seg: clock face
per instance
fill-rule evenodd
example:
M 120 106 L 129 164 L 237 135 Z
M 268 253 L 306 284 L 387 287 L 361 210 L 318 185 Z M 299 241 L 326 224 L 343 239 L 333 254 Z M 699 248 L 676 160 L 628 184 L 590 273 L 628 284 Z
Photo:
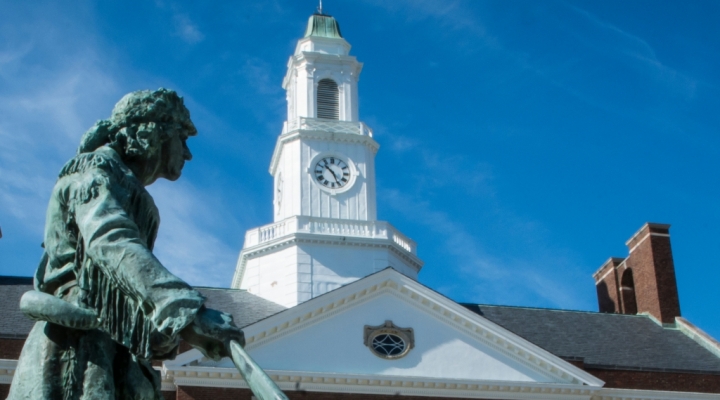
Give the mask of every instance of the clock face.
M 319 160 L 316 164 L 314 170 L 314 176 L 317 182 L 321 185 L 331 189 L 337 189 L 342 188 L 347 185 L 350 180 L 350 169 L 347 162 L 338 157 L 332 156 L 328 156 Z

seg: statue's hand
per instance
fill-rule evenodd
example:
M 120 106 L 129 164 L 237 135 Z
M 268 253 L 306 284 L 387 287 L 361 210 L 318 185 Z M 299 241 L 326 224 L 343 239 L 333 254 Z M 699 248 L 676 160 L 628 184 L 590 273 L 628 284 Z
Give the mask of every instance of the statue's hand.
M 245 340 L 243 332 L 234 323 L 231 315 L 223 312 L 207 308 L 203 306 L 198 312 L 194 321 L 183 330 L 180 334 L 183 340 L 201 351 L 207 357 L 217 361 L 224 357 L 229 357 L 228 349 L 230 341 L 237 341 L 241 346 L 245 346 Z

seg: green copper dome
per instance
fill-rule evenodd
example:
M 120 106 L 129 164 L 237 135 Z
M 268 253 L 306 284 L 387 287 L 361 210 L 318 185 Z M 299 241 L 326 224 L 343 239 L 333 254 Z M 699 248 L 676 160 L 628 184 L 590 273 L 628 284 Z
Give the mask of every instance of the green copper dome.
M 312 37 L 342 38 L 342 36 L 338 22 L 331 16 L 323 14 L 313 14 L 309 19 L 306 31 L 304 37 Z

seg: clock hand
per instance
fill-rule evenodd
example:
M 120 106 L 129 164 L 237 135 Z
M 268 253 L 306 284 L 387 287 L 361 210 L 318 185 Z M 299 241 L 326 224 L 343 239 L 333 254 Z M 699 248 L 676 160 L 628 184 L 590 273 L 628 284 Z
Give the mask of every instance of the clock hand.
M 334 171 L 327 165 L 325 165 L 325 168 L 329 171 L 330 171 L 333 176 L 335 180 L 335 182 L 339 184 L 339 181 Z

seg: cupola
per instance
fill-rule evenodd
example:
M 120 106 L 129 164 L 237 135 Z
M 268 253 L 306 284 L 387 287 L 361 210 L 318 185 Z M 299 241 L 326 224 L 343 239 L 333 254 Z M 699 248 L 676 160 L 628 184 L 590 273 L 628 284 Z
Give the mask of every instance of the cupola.
M 283 82 L 283 88 L 287 91 L 288 123 L 291 127 L 301 118 L 327 119 L 342 121 L 359 121 L 358 107 L 357 82 L 363 65 L 354 57 L 349 55 L 351 46 L 342 36 L 338 22 L 330 15 L 316 13 L 309 18 L 304 37 L 299 40 L 294 53 L 288 61 L 288 70 Z
M 304 37 L 308 37 L 312 36 L 316 37 L 337 38 L 342 38 L 342 36 L 338 22 L 330 15 L 320 14 L 313 14 L 309 19 L 306 31 Z

